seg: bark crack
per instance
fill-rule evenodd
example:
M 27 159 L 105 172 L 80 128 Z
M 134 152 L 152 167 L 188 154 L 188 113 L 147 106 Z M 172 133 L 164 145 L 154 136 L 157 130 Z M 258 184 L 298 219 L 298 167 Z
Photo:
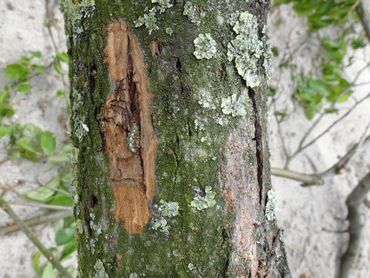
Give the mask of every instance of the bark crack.
M 259 203 L 264 205 L 263 202 L 263 192 L 264 188 L 263 177 L 264 166 L 263 149 L 262 127 L 261 122 L 259 111 L 257 105 L 256 94 L 254 90 L 250 88 L 248 88 L 248 94 L 252 104 L 254 119 L 254 125 L 255 131 L 254 138 L 256 146 L 257 172 L 257 180 L 259 187 Z

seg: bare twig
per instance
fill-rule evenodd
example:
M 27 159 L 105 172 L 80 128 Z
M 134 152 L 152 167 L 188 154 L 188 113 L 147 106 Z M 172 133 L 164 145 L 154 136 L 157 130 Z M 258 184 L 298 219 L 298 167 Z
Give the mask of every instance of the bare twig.
M 302 182 L 302 186 L 318 185 L 322 185 L 323 181 L 319 175 L 312 174 L 312 175 L 297 172 L 285 169 L 272 167 L 271 170 L 272 175 L 286 178 Z
M 13 210 L 10 206 L 7 201 L 0 196 L 0 206 L 17 225 L 39 250 L 54 267 L 59 271 L 62 276 L 63 277 L 72 278 L 72 276 L 60 263 L 60 262 L 55 259 L 53 255 L 40 241 L 35 235 Z
M 321 173 L 320 172 L 320 176 L 328 175 L 330 173 L 335 173 L 339 172 L 358 151 L 362 146 L 365 143 L 370 141 L 370 135 L 366 137 L 363 136 L 357 144 L 353 145 L 349 151 L 333 165 L 326 170 Z M 366 134 L 365 132 L 364 135 Z
M 290 158 L 292 158 L 296 156 L 299 153 L 313 144 L 328 132 L 336 125 L 345 118 L 352 112 L 353 112 L 356 107 L 364 101 L 370 97 L 370 94 L 368 94 L 354 104 L 350 109 L 340 117 L 338 118 L 323 131 L 318 135 L 310 141 L 299 148 L 292 154 Z
M 353 277 L 349 275 L 355 261 L 356 256 L 358 255 L 361 241 L 362 231 L 363 224 L 361 220 L 361 215 L 360 206 L 364 201 L 368 192 L 370 191 L 370 171 L 358 184 L 347 198 L 346 203 L 348 211 L 347 219 L 349 223 L 349 229 L 348 227 L 349 237 L 348 246 L 346 250 L 342 256 L 340 260 L 339 275 L 340 278 L 344 278 Z
M 359 4 L 356 9 L 356 11 L 359 17 L 364 30 L 367 38 L 370 43 L 370 1 L 368 0 L 361 0 Z
M 25 224 L 30 227 L 38 225 L 47 223 L 67 217 L 72 215 L 72 211 L 60 211 L 54 212 L 50 211 L 42 215 L 36 216 L 29 219 L 25 220 L 24 221 Z M 6 235 L 20 230 L 19 226 L 16 224 L 12 224 L 2 227 L 0 227 L 0 236 Z
M 61 210 L 66 211 L 70 211 L 73 209 L 70 207 L 66 206 L 52 205 L 35 202 L 29 201 L 14 201 L 8 203 L 12 205 L 23 206 L 33 207 L 44 208 L 54 210 Z

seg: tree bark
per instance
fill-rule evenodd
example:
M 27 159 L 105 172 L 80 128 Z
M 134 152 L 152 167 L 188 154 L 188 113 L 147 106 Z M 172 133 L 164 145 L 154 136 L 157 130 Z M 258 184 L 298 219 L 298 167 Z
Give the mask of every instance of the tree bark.
M 78 149 L 78 162 L 76 166 L 76 198 L 75 211 L 78 241 L 79 277 L 290 277 L 281 233 L 276 224 L 273 209 L 274 194 L 271 188 L 266 126 L 266 68 L 267 53 L 265 25 L 268 3 L 263 0 L 246 0 L 140 1 L 66 0 L 61 4 L 65 15 L 69 50 L 72 114 L 71 121 L 73 142 Z M 252 37 L 243 30 L 242 22 L 252 28 L 256 21 L 256 39 L 248 47 L 238 48 L 241 36 Z M 243 55 L 247 55 L 248 63 L 244 64 Z

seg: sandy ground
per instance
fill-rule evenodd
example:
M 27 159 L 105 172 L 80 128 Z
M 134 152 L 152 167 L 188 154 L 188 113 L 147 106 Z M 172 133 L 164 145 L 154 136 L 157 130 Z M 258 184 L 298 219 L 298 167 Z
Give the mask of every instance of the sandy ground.
M 327 278 L 334 277 L 340 255 L 346 245 L 347 234 L 342 232 L 347 228 L 345 198 L 358 182 L 370 169 L 370 148 L 363 147 L 340 174 L 325 179 L 325 185 L 318 187 L 301 188 L 298 182 L 280 178 L 273 177 L 273 185 L 277 195 L 277 215 L 279 224 L 285 231 L 285 240 L 292 277 L 310 277 Z M 47 64 L 55 52 L 49 35 L 43 24 L 45 16 L 45 2 L 40 0 L 25 1 L 19 0 L 5 0 L 0 2 L 0 68 L 14 61 L 31 50 L 40 50 Z M 68 137 L 62 127 L 65 120 L 66 110 L 64 100 L 56 97 L 54 92 L 62 86 L 62 80 L 51 71 L 48 76 L 33 79 L 33 93 L 26 95 L 17 94 L 13 98 L 13 103 L 17 110 L 14 120 L 24 123 L 33 123 L 56 134 L 60 143 Z M 370 118 L 369 101 L 362 104 L 346 119 L 323 138 L 291 162 L 290 169 L 310 173 L 330 167 L 354 143 L 361 137 Z M 311 40 L 297 50 L 304 36 L 302 19 L 297 18 L 287 7 L 273 13 L 271 21 L 272 44 L 279 47 L 280 53 L 293 53 L 298 70 L 315 71 L 317 51 L 317 41 Z M 272 82 L 282 93 L 276 103 L 276 110 L 286 109 L 294 114 L 281 124 L 281 129 L 288 152 L 292 152 L 304 132 L 311 124 L 292 100 L 291 96 L 294 88 L 289 68 L 276 71 Z M 31 264 L 31 256 L 36 250 L 23 234 L 19 232 L 8 236 L 0 238 L 0 277 L 29 278 L 36 277 Z M 0 167 L 0 184 L 16 185 L 20 180 L 22 185 L 15 188 L 22 194 L 35 187 L 35 180 L 47 174 L 48 166 L 41 164 L 36 164 L 22 160 L 4 162 Z M 272 166 L 281 168 L 285 159 L 276 123 L 271 111 L 269 128 Z M 362 248 L 353 277 L 370 277 L 370 268 L 368 262 L 370 258 L 370 237 L 362 243 Z M 65 41 L 62 18 L 58 10 L 54 9 L 57 20 L 54 36 L 59 50 L 65 50 Z M 370 50 L 356 52 L 355 63 L 346 69 L 348 76 L 353 76 L 367 61 Z M 42 225 L 33 229 L 47 246 L 52 246 L 54 236 L 52 226 Z M 40 209 L 26 207 L 14 206 L 17 213 L 24 218 L 43 213 Z M 321 123 L 313 133 L 313 136 L 326 128 L 338 115 L 333 115 Z M 364 209 L 364 231 L 368 234 L 370 228 L 369 211 Z M 369 92 L 369 86 L 365 86 L 356 91 L 357 98 Z M 0 226 L 10 222 L 4 213 L 0 211 Z M 365 82 L 369 80 L 370 73 L 366 71 L 359 78 Z M 286 25 L 276 23 L 279 17 L 290 22 Z M 7 193 L 6 198 L 13 201 L 16 197 L 15 193 Z M 0 147 L 0 161 L 6 156 L 5 149 Z M 0 84 L 4 84 L 5 76 L 0 72 Z M 350 102 L 342 106 L 350 107 Z

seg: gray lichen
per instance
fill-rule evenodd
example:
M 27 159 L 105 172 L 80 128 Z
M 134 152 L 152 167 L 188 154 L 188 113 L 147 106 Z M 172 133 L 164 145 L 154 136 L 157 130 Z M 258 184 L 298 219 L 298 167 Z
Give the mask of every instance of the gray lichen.
M 246 110 L 248 98 L 247 99 L 246 94 L 244 91 L 240 94 L 234 94 L 228 97 L 224 98 L 222 98 L 221 102 L 221 106 L 223 114 L 228 115 L 230 115 L 234 117 L 239 116 L 243 116 L 247 115 L 247 110 Z
M 134 21 L 134 26 L 137 27 L 145 26 L 148 30 L 149 34 L 151 34 L 159 29 L 159 27 L 157 23 L 157 14 L 161 14 L 165 12 L 166 10 L 167 9 L 172 7 L 173 6 L 171 2 L 171 0 L 152 0 L 152 3 L 156 5 L 150 9 L 146 8 L 143 16 L 141 16 Z
M 187 16 L 189 18 L 190 22 L 195 23 L 193 24 L 199 25 L 200 23 L 200 19 L 199 12 L 196 5 L 189 1 L 187 1 L 184 6 L 184 8 L 183 15 Z
M 199 34 L 199 35 L 194 41 L 195 50 L 193 54 L 198 59 L 209 59 L 215 56 L 215 55 L 217 51 L 217 44 L 214 39 L 213 39 L 209 33 L 205 33 L 207 34 Z
M 142 16 L 138 18 L 138 19 L 134 21 L 134 26 L 136 27 L 140 27 L 144 25 L 148 30 L 149 34 L 159 29 L 158 24 L 157 26 L 156 12 L 156 8 L 154 7 L 151 9 L 146 13 Z
M 214 97 L 208 89 L 203 89 L 203 88 L 199 90 L 198 95 L 198 103 L 204 108 L 213 110 L 217 108 Z
M 238 17 L 234 14 L 229 18 L 229 22 L 233 27 L 233 29 L 236 34 L 235 38 L 228 44 L 228 51 L 227 53 L 229 62 L 234 61 L 234 63 L 239 75 L 246 81 L 246 85 L 253 88 L 259 86 L 261 79 L 258 72 L 258 62 L 262 56 L 264 48 L 263 43 L 259 38 L 258 29 L 258 22 L 255 16 L 248 12 L 242 12 Z
M 154 230 L 158 230 L 162 232 L 168 236 L 169 232 L 168 220 L 178 215 L 179 211 L 179 204 L 176 202 L 171 201 L 167 202 L 163 200 L 160 200 L 160 205 L 154 205 L 154 209 L 157 210 L 157 217 L 153 218 L 152 220 L 152 224 L 151 228 Z
M 216 194 L 212 189 L 210 186 L 206 186 L 205 190 L 205 194 L 199 190 L 197 190 L 196 195 L 191 202 L 191 207 L 195 208 L 200 211 L 205 209 L 213 207 L 216 205 L 216 201 L 215 198 Z
M 272 59 L 272 57 L 273 57 L 271 45 L 269 39 L 269 30 L 266 24 L 263 28 L 262 30 L 264 45 L 265 45 L 263 55 L 263 65 L 265 72 L 266 77 L 270 80 L 273 72 Z
M 173 29 L 169 27 L 168 26 L 165 30 L 166 33 L 171 36 L 173 33 Z
M 160 6 L 161 7 L 165 9 L 170 8 L 174 5 L 171 4 L 171 0 L 152 0 L 152 3 L 158 3 Z
M 73 3 L 75 2 L 71 0 L 63 0 L 61 3 L 61 10 L 64 14 L 67 21 L 69 21 L 73 28 L 73 32 L 77 34 L 81 33 L 83 30 L 81 24 L 81 20 L 84 18 L 92 17 L 95 11 L 95 0 L 83 0 L 77 3 Z
M 105 270 L 103 262 L 99 259 L 98 259 L 95 264 L 94 267 L 94 278 L 109 278 L 109 277 Z
M 267 202 L 265 210 L 265 212 L 266 218 L 270 221 L 274 221 L 272 220 L 276 219 L 275 210 L 275 206 L 276 198 L 275 191 L 274 193 L 273 189 L 270 189 L 267 194 Z
M 161 204 L 159 208 L 160 212 L 161 212 L 162 216 L 167 217 L 174 217 L 178 215 L 179 208 L 179 204 L 176 202 L 171 202 L 173 201 L 167 202 L 163 201 L 165 200 L 160 200 L 160 204 Z

